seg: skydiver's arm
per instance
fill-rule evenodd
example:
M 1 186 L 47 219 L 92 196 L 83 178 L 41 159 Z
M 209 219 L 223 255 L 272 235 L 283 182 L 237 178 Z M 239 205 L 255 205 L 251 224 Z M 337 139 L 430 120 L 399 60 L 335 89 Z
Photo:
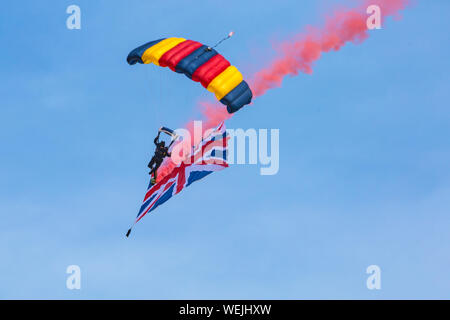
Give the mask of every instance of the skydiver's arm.
M 154 143 L 155 145 L 159 145 L 158 144 L 160 134 L 159 132 L 156 138 L 155 136 Z

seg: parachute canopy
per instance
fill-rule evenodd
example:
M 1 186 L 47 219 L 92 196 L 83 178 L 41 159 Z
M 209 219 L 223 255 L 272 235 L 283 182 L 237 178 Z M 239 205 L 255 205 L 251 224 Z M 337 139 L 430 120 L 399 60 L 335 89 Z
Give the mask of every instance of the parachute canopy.
M 137 63 L 146 64 L 152 63 L 158 66 L 167 67 L 178 73 L 184 73 L 186 76 L 194 81 L 199 82 L 209 91 L 214 93 L 216 97 L 222 104 L 226 105 L 229 113 L 234 113 L 245 105 L 250 103 L 252 98 L 252 92 L 239 70 L 235 67 L 214 49 L 195 41 L 172 37 L 170 38 L 165 38 L 149 42 L 131 51 L 126 60 L 131 66 Z

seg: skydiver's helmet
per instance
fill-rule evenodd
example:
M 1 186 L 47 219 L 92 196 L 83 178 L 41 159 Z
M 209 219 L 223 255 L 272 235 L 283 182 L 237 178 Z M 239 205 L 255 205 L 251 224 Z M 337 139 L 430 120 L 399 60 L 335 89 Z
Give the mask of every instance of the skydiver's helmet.
M 160 145 L 161 147 L 165 147 L 165 141 L 161 141 Z

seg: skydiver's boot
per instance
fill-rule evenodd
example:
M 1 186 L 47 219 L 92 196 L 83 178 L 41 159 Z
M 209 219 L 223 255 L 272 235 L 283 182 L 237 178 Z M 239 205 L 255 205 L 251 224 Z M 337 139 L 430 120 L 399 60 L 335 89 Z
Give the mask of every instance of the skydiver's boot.
M 152 178 L 151 179 L 151 183 L 152 185 L 156 184 L 157 176 L 157 171 L 159 167 L 157 164 L 157 167 L 156 165 L 152 171 L 154 173 Z
M 156 183 L 155 174 L 154 176 L 155 168 L 156 167 L 152 168 L 150 172 L 149 173 L 150 177 L 151 176 L 150 184 L 153 185 Z

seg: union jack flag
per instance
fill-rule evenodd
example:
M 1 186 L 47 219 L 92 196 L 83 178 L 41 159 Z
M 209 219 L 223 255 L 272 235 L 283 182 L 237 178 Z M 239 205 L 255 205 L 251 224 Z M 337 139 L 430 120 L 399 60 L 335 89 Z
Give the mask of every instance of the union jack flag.
M 172 172 L 167 175 L 160 181 L 154 185 L 149 184 L 143 203 L 136 218 L 135 224 L 148 213 L 152 211 L 195 181 L 199 180 L 213 172 L 219 171 L 224 169 L 229 166 L 226 161 L 227 143 L 226 129 L 223 122 L 218 126 L 212 132 L 195 147 L 193 149 L 190 155 L 182 162 L 175 167 Z M 126 236 L 129 235 L 130 229 Z

